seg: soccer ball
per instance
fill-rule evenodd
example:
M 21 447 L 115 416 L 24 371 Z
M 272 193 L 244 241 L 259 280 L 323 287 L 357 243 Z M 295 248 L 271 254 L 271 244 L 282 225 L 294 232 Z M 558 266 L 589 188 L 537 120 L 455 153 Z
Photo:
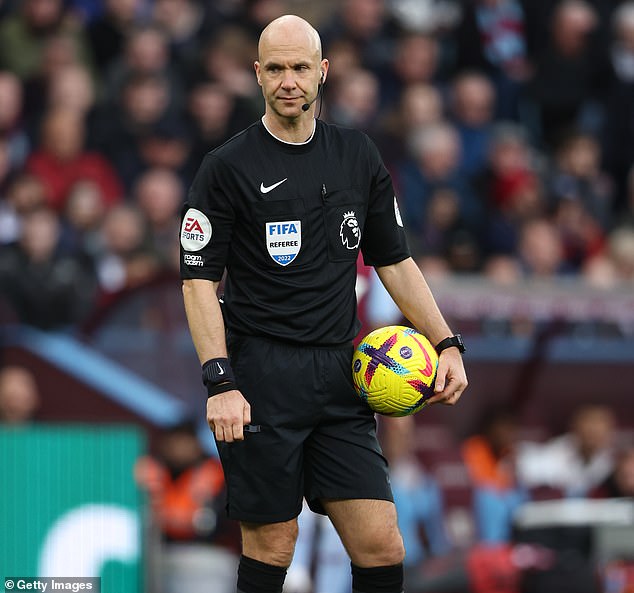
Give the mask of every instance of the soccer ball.
M 352 363 L 353 382 L 358 395 L 367 403 L 374 412 L 392 417 L 412 415 L 422 409 L 434 393 L 434 385 L 438 363 L 438 356 L 434 348 L 426 337 L 412 328 L 401 326 L 387 326 L 372 331 L 360 342 L 354 353 Z

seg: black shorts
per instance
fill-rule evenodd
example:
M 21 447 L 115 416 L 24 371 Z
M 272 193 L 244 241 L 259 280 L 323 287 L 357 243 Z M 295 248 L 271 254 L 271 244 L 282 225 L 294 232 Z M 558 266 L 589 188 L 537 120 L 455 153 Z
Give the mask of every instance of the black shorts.
M 226 480 L 228 497 L 227 508 L 229 517 L 246 522 L 272 523 L 290 520 L 300 513 L 304 497 L 313 511 L 324 514 L 320 499 L 372 499 L 393 500 L 386 461 L 377 440 L 374 414 L 355 393 L 351 376 L 352 346 L 333 348 L 299 347 L 261 338 L 232 336 L 229 342 L 230 355 L 238 386 L 251 406 L 251 424 L 261 426 L 260 432 L 247 432 L 244 440 L 232 443 L 217 442 Z

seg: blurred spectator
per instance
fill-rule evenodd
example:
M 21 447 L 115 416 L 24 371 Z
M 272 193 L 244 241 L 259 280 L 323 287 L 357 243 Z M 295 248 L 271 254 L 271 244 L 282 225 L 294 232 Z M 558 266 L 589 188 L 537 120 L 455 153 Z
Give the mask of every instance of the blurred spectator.
M 474 183 L 480 203 L 486 208 L 487 214 L 484 231 L 484 245 L 488 254 L 515 254 L 518 247 L 520 230 L 525 221 L 546 213 L 546 203 L 541 180 L 537 174 L 533 151 L 529 144 L 525 130 L 521 126 L 511 123 L 505 122 L 496 124 L 491 131 L 491 136 L 486 155 L 486 165 L 482 172 L 474 178 Z
M 202 80 L 194 84 L 189 93 L 188 100 L 188 112 L 190 123 L 190 136 L 192 144 L 190 155 L 190 169 L 197 167 L 206 153 L 225 142 L 235 133 L 256 119 L 256 114 L 248 112 L 233 95 L 228 92 L 222 85 L 211 81 Z
M 434 36 L 411 32 L 400 36 L 397 41 L 390 67 L 381 77 L 381 105 L 389 107 L 400 101 L 403 91 L 410 85 L 419 83 L 439 85 L 439 54 L 440 50 L 438 42 Z
M 388 68 L 394 54 L 395 38 L 398 32 L 398 27 L 387 11 L 387 0 L 344 0 L 338 5 L 338 9 L 327 22 L 322 25 L 320 31 L 324 48 L 324 55 L 327 56 L 331 44 L 336 41 L 345 40 L 353 44 L 360 57 L 361 66 L 379 74 L 386 68 Z
M 88 36 L 96 66 L 100 72 L 106 72 L 115 60 L 122 54 L 125 41 L 129 33 L 139 22 L 144 0 L 103 0 L 103 12 L 88 25 Z
M 362 69 L 362 60 L 360 52 L 354 42 L 345 38 L 339 38 L 333 40 L 329 45 L 327 52 L 323 55 L 329 59 L 330 66 L 328 74 L 328 87 L 336 86 L 340 83 L 345 83 L 346 73 L 350 71 Z
M 591 490 L 603 482 L 613 470 L 614 462 L 615 429 L 616 425 L 614 414 L 608 406 L 600 404 L 588 404 L 579 407 L 573 414 L 569 431 L 545 443 L 525 443 L 518 449 L 517 466 L 520 482 L 529 489 L 544 487 L 558 489 L 566 496 L 587 496 Z
M 634 159 L 634 120 L 630 117 L 623 117 L 623 114 L 630 114 L 634 112 L 634 2 L 630 0 L 622 3 L 614 12 L 612 23 L 612 37 L 609 51 L 613 79 L 608 89 L 602 135 L 605 166 L 613 177 L 616 185 L 615 209 L 618 211 L 627 206 L 628 187 L 630 183 L 628 175 Z
M 79 114 L 86 118 L 91 115 L 96 104 L 96 93 L 94 81 L 87 69 L 79 65 L 68 65 L 60 68 L 56 75 L 51 81 L 47 96 L 49 108 L 66 108 Z
M 527 221 L 521 226 L 518 244 L 518 254 L 523 267 L 524 275 L 533 279 L 551 280 L 559 276 L 570 272 L 565 260 L 564 247 L 561 237 L 555 225 L 546 218 L 535 218 Z
M 194 165 L 190 157 L 191 143 L 188 129 L 182 121 L 172 118 L 161 120 L 137 136 L 135 143 L 128 146 L 121 152 L 117 159 L 118 171 L 128 188 L 132 190 L 139 177 L 149 170 L 155 168 L 169 169 L 179 176 L 181 182 L 189 186 L 196 172 Z
M 170 88 L 168 80 L 161 74 L 131 74 L 125 81 L 117 104 L 116 117 L 112 113 L 113 106 L 104 107 L 99 116 L 93 138 L 94 144 L 109 160 L 114 166 L 126 189 L 130 190 L 139 171 L 140 145 L 143 138 L 160 123 L 168 119 L 170 102 Z
M 577 125 L 597 130 L 599 114 L 595 113 L 606 82 L 604 78 L 609 71 L 606 67 L 605 57 L 595 43 L 593 35 L 597 30 L 598 22 L 597 13 L 586 0 L 564 0 L 556 6 L 551 18 L 550 37 L 536 57 L 535 74 L 531 81 L 530 94 L 537 108 L 539 131 L 546 146 L 554 146 L 560 134 Z
M 612 184 L 610 179 L 600 168 L 600 146 L 595 138 L 587 134 L 573 133 L 567 137 L 557 151 L 554 171 L 551 178 L 549 188 L 554 218 L 563 241 L 566 260 L 574 270 L 579 270 L 587 260 L 599 254 L 603 247 L 606 232 L 612 227 Z
M 46 115 L 42 123 L 41 138 L 39 145 L 29 158 L 26 165 L 26 170 L 42 180 L 45 186 L 49 205 L 59 211 L 63 210 L 70 188 L 80 179 L 92 180 L 99 186 L 107 203 L 112 204 L 123 198 L 123 190 L 120 181 L 108 161 L 100 153 L 85 150 L 85 127 L 82 115 L 65 107 L 57 107 L 50 110 Z
M 183 79 L 170 59 L 169 41 L 166 33 L 159 27 L 155 25 L 140 25 L 129 31 L 122 53 L 112 63 L 104 78 L 105 102 L 111 106 L 125 91 L 126 84 L 132 77 L 161 77 L 167 86 L 168 105 L 171 110 L 176 110 L 181 106 L 183 98 Z
M 44 205 L 46 201 L 44 186 L 39 179 L 31 175 L 23 173 L 15 177 L 9 184 L 0 201 L 0 245 L 17 241 L 21 233 L 21 223 L 22 217 Z
M 23 80 L 36 76 L 45 60 L 44 52 L 51 39 L 58 35 L 67 36 L 76 44 L 78 54 L 84 63 L 90 63 L 90 52 L 82 31 L 76 22 L 66 16 L 64 0 L 22 0 L 14 11 L 0 22 L 0 68 L 5 68 L 13 72 Z
M 197 438 L 194 423 L 186 422 L 165 430 L 159 439 L 157 455 L 140 458 L 135 467 L 135 477 L 140 486 L 146 490 L 149 496 L 153 519 L 163 540 L 161 551 L 161 593 L 179 593 L 183 591 L 198 593 L 209 590 L 210 582 L 218 593 L 228 593 L 234 590 L 236 556 L 234 552 L 235 544 L 222 519 L 222 504 L 224 500 L 224 479 L 220 463 L 217 459 L 206 457 Z
M 508 411 L 500 409 L 493 411 L 488 411 L 483 414 L 482 424 L 477 433 L 466 440 L 462 446 L 462 455 L 473 485 L 474 493 L 474 511 L 479 540 L 488 543 L 506 542 L 510 540 L 513 513 L 527 498 L 527 494 L 517 482 L 515 468 L 515 454 L 518 431 L 517 422 L 514 415 Z
M 607 254 L 614 266 L 617 282 L 634 284 L 634 227 L 621 227 L 616 229 L 609 235 L 608 239 Z
M 148 224 L 142 212 L 136 207 L 127 204 L 114 206 L 107 213 L 101 229 L 101 247 L 96 265 L 100 287 L 107 297 L 125 289 L 136 287 L 154 278 L 162 270 L 162 264 L 160 258 L 148 245 Z
M 403 217 L 412 236 L 411 244 L 414 254 L 446 254 L 457 231 L 470 233 L 480 225 L 481 210 L 467 181 L 459 169 L 461 154 L 460 138 L 452 125 L 442 122 L 414 131 L 410 139 L 412 150 L 412 158 L 396 164 L 394 170 L 396 183 L 399 193 Z
M 381 418 L 382 435 L 381 442 L 390 466 L 390 476 L 395 502 L 399 516 L 399 525 L 405 546 L 406 554 L 404 562 L 406 573 L 415 572 L 425 558 L 442 555 L 448 552 L 450 547 L 444 523 L 444 505 L 442 493 L 438 484 L 432 476 L 427 473 L 415 455 L 415 421 L 413 416 L 398 418 Z
M 522 272 L 519 260 L 515 257 L 511 255 L 494 255 L 487 258 L 483 271 L 486 278 L 494 284 L 501 286 L 505 286 L 510 287 L 517 284 L 522 279 Z
M 355 340 L 355 345 L 372 330 L 386 325 L 399 324 L 402 320 L 402 314 L 383 285 L 373 267 L 364 265 L 362 255 L 357 260 L 357 276 L 355 288 L 357 303 L 357 315 L 361 323 L 361 327 Z
M 564 200 L 577 201 L 588 214 L 604 231 L 612 227 L 613 199 L 613 185 L 610 178 L 601 168 L 601 146 L 595 137 L 587 133 L 573 132 L 565 136 L 557 149 L 554 162 L 555 168 L 549 188 L 555 208 Z
M 451 29 L 456 25 L 461 15 L 459 4 L 451 0 L 392 0 L 389 4 L 389 9 L 403 29 L 416 31 L 430 34 Z
M 619 451 L 616 456 L 614 469 L 605 481 L 594 489 L 590 494 L 596 498 L 634 498 L 634 447 L 631 446 Z
M 177 68 L 181 68 L 194 62 L 202 39 L 207 35 L 204 3 L 193 0 L 154 0 L 152 10 L 153 22 L 157 25 L 167 34 L 172 64 Z
M 23 106 L 23 90 L 22 83 L 18 77 L 11 72 L 0 70 L 0 138 L 6 145 L 6 166 L 9 173 L 18 170 L 25 162 L 30 148 L 30 143 L 24 128 L 24 124 L 22 116 Z M 0 176 L 0 190 L 3 186 L 2 179 Z
M 249 34 L 256 42 L 262 30 L 273 20 L 286 13 L 288 1 L 284 0 L 247 0 L 242 3 L 240 17 L 239 19 L 241 24 Z M 324 2 L 324 7 L 327 11 L 327 2 Z
M 406 138 L 414 131 L 432 124 L 440 123 L 444 117 L 444 109 L 443 98 L 439 90 L 434 86 L 423 83 L 413 83 L 402 91 L 400 102 L 385 114 L 375 134 L 374 139 L 379 147 L 382 157 L 389 168 L 395 163 L 404 159 L 407 155 Z
M 475 70 L 487 73 L 495 84 L 497 99 L 497 118 L 515 120 L 519 118 L 523 85 L 530 74 L 531 67 L 528 61 L 525 34 L 524 12 L 519 0 L 474 0 L 476 1 L 463 3 L 464 9 L 462 20 L 455 33 L 457 58 L 456 65 L 458 70 Z
M 348 593 L 351 589 L 350 559 L 333 525 L 328 517 L 314 513 L 305 505 L 298 519 L 299 533 L 292 562 L 289 568 L 283 591 L 285 593 Z
M 335 88 L 331 88 L 330 98 L 328 103 L 327 119 L 331 122 L 346 127 L 353 127 L 370 133 L 375 125 L 379 107 L 379 82 L 375 75 L 367 70 L 354 70 L 347 73 L 346 77 Z
M 218 83 L 229 93 L 257 106 L 257 112 L 262 111 L 259 103 L 261 96 L 259 87 L 253 73 L 253 64 L 254 58 L 257 54 L 257 44 L 241 26 L 226 25 L 219 30 L 215 34 L 202 49 L 200 57 L 200 64 L 196 64 L 189 78 L 190 83 L 203 77 Z
M 76 38 L 66 33 L 59 33 L 48 38 L 44 44 L 42 60 L 36 73 L 25 81 L 24 88 L 25 101 L 24 106 L 24 112 L 31 136 L 34 142 L 37 136 L 43 113 L 48 109 L 50 100 L 50 91 L 56 80 L 65 69 L 71 67 L 77 67 L 83 69 L 92 76 L 96 76 L 92 63 L 88 58 L 82 58 L 81 49 Z
M 14 365 L 0 368 L 0 425 L 22 425 L 31 421 L 34 417 L 40 404 L 40 394 L 33 374 L 25 367 Z
M 600 226 L 578 200 L 564 199 L 557 206 L 554 216 L 554 221 L 561 237 L 564 249 L 564 256 L 570 269 L 576 272 L 582 270 L 585 263 L 602 252 L 605 240 L 605 236 Z
M 148 223 L 149 241 L 152 250 L 158 254 L 164 262 L 168 263 L 171 256 L 170 248 L 177 236 L 180 222 L 179 213 L 184 201 L 184 186 L 178 177 L 172 170 L 165 168 L 155 168 L 149 170 L 139 177 L 134 189 L 133 198 Z
M 449 102 L 451 118 L 460 136 L 462 149 L 460 169 L 468 176 L 474 176 L 481 172 L 485 165 L 487 148 L 492 134 L 495 105 L 495 90 L 487 77 L 476 72 L 463 72 L 455 77 L 451 82 L 451 88 Z
M 57 215 L 51 210 L 39 209 L 23 216 L 21 234 L 18 244 L 8 245 L 0 248 L 0 291 L 11 304 L 22 322 L 45 330 L 66 328 L 81 321 L 88 313 L 93 304 L 95 293 L 95 284 L 92 271 L 80 262 L 76 256 L 59 253 L 60 225 Z
M 91 181 L 81 180 L 74 184 L 69 193 L 64 212 L 64 231 L 63 240 L 70 250 L 79 255 L 83 255 L 94 262 L 99 258 L 100 245 L 99 240 L 100 230 L 107 208 L 102 192 L 98 185 Z

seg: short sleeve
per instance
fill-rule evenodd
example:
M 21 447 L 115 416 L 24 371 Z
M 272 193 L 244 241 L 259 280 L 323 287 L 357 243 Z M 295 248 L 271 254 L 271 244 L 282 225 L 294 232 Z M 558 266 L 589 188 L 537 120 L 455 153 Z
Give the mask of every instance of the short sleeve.
M 369 204 L 361 246 L 365 264 L 371 266 L 385 266 L 400 262 L 409 257 L 410 253 L 396 195 L 393 186 L 391 178 L 374 143 L 367 137 L 369 167 L 372 180 L 370 190 Z
M 181 211 L 180 242 L 180 267 L 182 279 L 205 279 L 218 282 L 222 277 L 227 261 L 234 220 L 234 209 L 227 194 L 228 181 L 226 170 L 220 159 L 209 153 L 203 160 L 190 188 L 187 199 Z

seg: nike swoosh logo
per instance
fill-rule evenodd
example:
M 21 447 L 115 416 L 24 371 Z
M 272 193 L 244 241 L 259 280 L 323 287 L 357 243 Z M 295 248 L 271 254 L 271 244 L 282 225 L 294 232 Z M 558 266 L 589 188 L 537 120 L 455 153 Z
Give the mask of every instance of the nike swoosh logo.
M 217 367 L 217 374 L 221 376 L 225 374 L 225 372 L 221 365 L 218 363 L 216 363 Z
M 262 183 L 261 182 L 260 189 L 261 193 L 265 194 L 271 191 L 283 183 L 288 179 L 284 177 L 284 179 L 272 185 L 267 187 Z

